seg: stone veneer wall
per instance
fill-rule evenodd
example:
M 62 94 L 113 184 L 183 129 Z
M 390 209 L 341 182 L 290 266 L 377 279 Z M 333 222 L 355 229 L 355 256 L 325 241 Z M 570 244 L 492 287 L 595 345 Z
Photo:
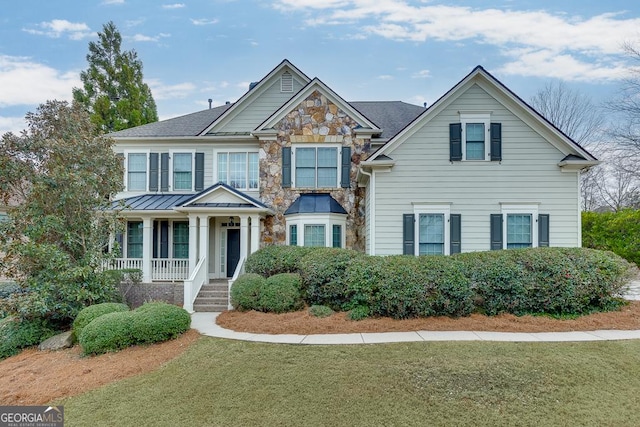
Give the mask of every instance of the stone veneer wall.
M 364 188 L 357 187 L 356 178 L 357 168 L 360 162 L 366 159 L 370 150 L 370 140 L 356 137 L 353 129 L 359 124 L 316 90 L 274 127 L 278 131 L 276 140 L 261 141 L 260 152 L 260 199 L 274 210 L 276 214 L 265 219 L 262 245 L 275 244 L 284 244 L 286 240 L 286 225 L 284 213 L 300 194 L 313 192 L 320 193 L 329 193 L 348 213 L 346 224 L 346 247 L 361 251 L 365 251 L 365 240 L 364 227 L 365 223 Z M 339 144 L 352 147 L 350 182 L 350 188 L 303 189 L 291 188 L 282 188 L 282 148 L 293 144 L 320 145 L 324 143 Z

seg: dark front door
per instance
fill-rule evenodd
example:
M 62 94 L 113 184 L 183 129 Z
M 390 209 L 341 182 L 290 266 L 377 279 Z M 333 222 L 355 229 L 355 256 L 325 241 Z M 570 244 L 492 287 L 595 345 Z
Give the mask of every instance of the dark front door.
M 239 261 L 240 255 L 240 229 L 227 229 L 227 276 L 229 277 L 233 276 L 234 273 Z

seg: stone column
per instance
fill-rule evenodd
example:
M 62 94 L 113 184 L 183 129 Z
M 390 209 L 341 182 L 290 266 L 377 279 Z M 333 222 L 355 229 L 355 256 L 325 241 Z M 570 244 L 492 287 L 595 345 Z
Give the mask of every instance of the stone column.
M 251 240 L 250 253 L 254 253 L 259 249 L 260 233 L 260 219 L 259 215 L 251 215 Z
M 152 267 L 151 263 L 153 251 L 152 244 L 152 231 L 153 223 L 152 218 L 143 218 L 143 257 L 142 259 L 143 269 L 142 273 L 143 277 L 142 279 L 143 283 L 150 283 L 152 280 Z

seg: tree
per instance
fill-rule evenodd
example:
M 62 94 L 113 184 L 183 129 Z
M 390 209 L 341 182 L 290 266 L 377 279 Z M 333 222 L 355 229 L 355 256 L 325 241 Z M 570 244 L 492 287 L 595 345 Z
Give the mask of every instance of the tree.
M 613 101 L 608 104 L 609 109 L 619 116 L 619 124 L 612 130 L 611 134 L 615 141 L 621 146 L 631 150 L 631 154 L 636 155 L 640 155 L 640 50 L 631 43 L 625 43 L 623 48 L 627 55 L 636 65 L 629 67 L 629 75 L 623 80 L 622 87 L 619 94 Z
M 108 272 L 102 272 L 102 260 L 107 256 L 103 251 L 115 218 L 104 209 L 109 205 L 111 196 L 122 189 L 122 166 L 112 149 L 112 140 L 98 134 L 85 109 L 77 103 L 49 101 L 25 117 L 29 127 L 19 135 L 7 132 L 0 140 L 0 199 L 7 204 L 12 200 L 14 205 L 8 211 L 9 220 L 0 224 L 0 252 L 4 253 L 0 266 L 4 275 L 16 279 L 21 286 L 28 291 L 9 301 L 2 301 L 9 306 L 0 307 L 14 316 L 26 319 L 38 318 L 59 326 L 68 324 L 83 306 L 116 298 L 115 278 Z
M 143 81 L 142 63 L 134 50 L 121 52 L 122 37 L 112 21 L 103 26 L 103 32 L 98 33 L 98 42 L 89 42 L 89 53 L 86 57 L 90 67 L 85 71 L 81 72 L 80 77 L 83 83 L 83 88 L 73 88 L 73 99 L 85 106 L 91 115 L 92 122 L 103 132 L 111 132 L 158 121 L 156 105 L 149 87 Z

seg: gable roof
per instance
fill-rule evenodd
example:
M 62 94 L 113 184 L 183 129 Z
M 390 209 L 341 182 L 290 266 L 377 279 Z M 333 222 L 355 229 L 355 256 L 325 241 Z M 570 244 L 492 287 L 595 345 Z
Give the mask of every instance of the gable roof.
M 258 200 L 222 182 L 218 182 L 202 191 L 183 200 L 178 204 L 176 204 L 176 208 L 190 208 L 194 207 L 205 208 L 225 208 L 229 207 L 238 208 L 242 207 L 247 208 L 257 208 L 268 211 L 271 211 L 265 204 Z M 224 193 L 230 196 L 223 201 L 210 201 L 210 196 L 217 192 Z
M 200 136 L 209 133 L 213 128 L 222 123 L 231 119 L 234 115 L 239 113 L 243 109 L 253 100 L 258 97 L 266 88 L 273 78 L 286 68 L 289 71 L 293 72 L 294 76 L 306 83 L 310 82 L 310 78 L 303 73 L 286 59 L 285 59 L 257 83 L 252 83 L 249 90 L 236 102 L 227 110 L 213 121 L 210 125 L 200 132 Z
M 506 104 L 508 109 L 533 128 L 548 135 L 547 140 L 566 155 L 574 154 L 590 163 L 597 162 L 596 158 L 576 142 L 566 135 L 481 66 L 478 65 L 466 76 L 452 88 L 448 91 L 394 137 L 371 156 L 369 161 L 375 161 L 380 155 L 387 155 L 427 123 L 448 105 L 462 94 L 473 84 L 477 84 L 490 93 L 499 102 Z
M 390 139 L 426 110 L 426 108 L 400 101 L 354 101 L 348 103 L 377 125 L 384 131 L 380 136 L 381 139 Z
M 286 115 L 294 108 L 312 94 L 316 90 L 320 92 L 339 108 L 361 125 L 363 129 L 369 129 L 377 133 L 381 131 L 378 126 L 343 99 L 319 79 L 316 77 L 303 88 L 255 129 L 256 133 L 272 130 L 274 125 Z

